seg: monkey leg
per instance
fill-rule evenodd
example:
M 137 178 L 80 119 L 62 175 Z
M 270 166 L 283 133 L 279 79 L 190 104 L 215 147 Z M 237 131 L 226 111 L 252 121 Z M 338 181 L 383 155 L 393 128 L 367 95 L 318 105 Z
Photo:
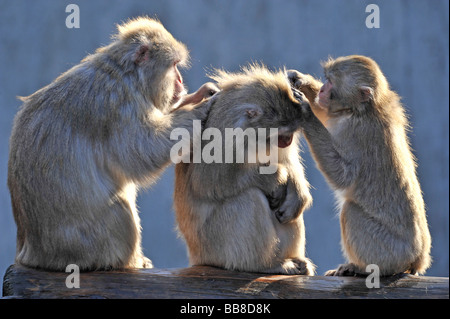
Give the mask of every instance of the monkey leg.
M 415 259 L 413 245 L 412 241 L 398 233 L 393 231 L 391 225 L 387 225 L 380 219 L 375 218 L 363 210 L 360 206 L 353 202 L 346 202 L 342 209 L 340 218 L 341 224 L 341 242 L 343 250 L 350 264 L 341 265 L 334 273 L 330 272 L 328 274 L 341 275 L 346 275 L 365 274 L 366 265 L 373 264 L 379 266 L 381 276 L 398 274 L 408 270 Z
M 112 257 L 112 262 L 118 265 L 112 268 L 154 268 L 151 260 L 144 256 L 141 245 L 140 220 L 134 202 L 119 198 L 111 208 L 110 214 L 113 211 L 118 220 L 111 224 L 111 231 L 113 231 L 117 234 L 119 238 L 115 244 L 111 246 L 111 251 L 114 257 Z
M 75 264 L 83 271 L 91 270 L 151 267 L 151 262 L 143 256 L 140 243 L 140 228 L 138 216 L 130 211 L 130 205 L 119 199 L 108 207 L 95 210 L 86 208 L 80 213 L 80 207 L 68 209 L 64 211 L 53 211 L 52 215 L 59 220 L 55 220 L 59 227 L 48 227 L 44 229 L 29 229 L 28 236 L 16 257 L 17 262 L 27 266 L 53 270 L 64 271 L 68 264 Z
M 228 200 L 220 205 L 215 205 L 214 212 L 210 215 L 201 228 L 201 245 L 203 246 L 202 259 L 209 264 L 217 265 L 229 269 L 244 271 L 252 271 L 257 272 L 272 266 L 273 262 L 273 254 L 276 250 L 277 244 L 277 239 L 276 232 L 271 219 L 271 212 L 268 207 L 267 200 L 259 197 L 265 196 L 258 190 L 250 189 L 245 192 Z
M 250 189 L 227 201 L 216 206 L 199 229 L 199 242 L 201 246 L 201 253 L 197 252 L 192 264 L 201 264 L 212 265 L 234 270 L 255 272 L 289 274 L 300 274 L 302 269 L 311 269 L 301 253 L 304 249 L 304 243 L 299 239 L 302 232 L 299 226 L 294 223 L 280 225 L 270 208 L 265 195 L 257 188 Z M 302 271 L 306 274 L 307 270 Z
M 314 275 L 316 266 L 312 262 L 311 260 L 305 257 L 305 246 L 306 242 L 305 237 L 305 229 L 303 217 L 301 214 L 295 221 L 287 224 L 274 223 L 274 226 L 277 232 L 277 236 L 279 241 L 279 255 L 285 258 L 281 265 L 266 271 L 268 272 L 284 274 Z

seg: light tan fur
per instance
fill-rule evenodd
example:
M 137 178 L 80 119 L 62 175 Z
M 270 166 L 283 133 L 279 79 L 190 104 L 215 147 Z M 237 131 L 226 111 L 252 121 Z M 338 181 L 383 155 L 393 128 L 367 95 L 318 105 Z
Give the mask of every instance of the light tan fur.
M 24 103 L 15 118 L 10 143 L 8 182 L 17 229 L 17 245 L 16 262 L 27 266 L 62 271 L 69 264 L 76 264 L 83 270 L 152 267 L 150 260 L 143 256 L 141 245 L 141 227 L 135 203 L 138 187 L 152 184 L 170 162 L 169 154 L 174 142 L 169 139 L 172 128 L 183 127 L 191 131 L 193 119 L 203 120 L 207 114 L 207 105 L 189 111 L 182 109 L 169 113 L 175 104 L 191 103 L 183 100 L 184 88 L 177 66 L 188 63 L 188 52 L 185 46 L 176 40 L 158 21 L 143 17 L 126 22 L 119 26 L 111 44 L 101 48 L 45 87 L 23 99 Z
M 344 275 L 365 274 L 367 264 L 377 264 L 381 275 L 391 275 L 404 272 L 423 274 L 430 265 L 431 261 L 430 253 L 431 239 L 427 223 L 424 203 L 420 186 L 416 174 L 416 165 L 407 136 L 408 122 L 398 95 L 390 89 L 387 81 L 376 62 L 365 56 L 348 56 L 329 60 L 323 63 L 324 70 L 327 81 L 320 90 L 316 84 L 309 95 L 316 108 L 321 108 L 326 114 L 326 129 L 309 108 L 304 108 L 302 127 L 310 148 L 319 168 L 335 191 L 340 206 L 341 242 L 348 264 L 341 265 L 335 270 L 328 271 L 326 275 Z M 291 83 L 302 91 L 311 81 L 311 77 L 294 70 L 289 72 Z
M 275 174 L 261 174 L 259 170 L 261 163 L 251 163 L 247 160 L 243 163 L 177 163 L 175 170 L 176 176 L 174 198 L 174 204 L 179 231 L 186 241 L 189 251 L 190 265 L 210 265 L 234 270 L 254 272 L 313 275 L 315 267 L 305 255 L 305 231 L 302 212 L 310 205 L 312 200 L 299 156 L 298 138 L 300 103 L 295 100 L 284 72 L 272 72 L 261 66 L 251 66 L 238 73 L 231 73 L 220 71 L 213 77 L 221 91 L 214 96 L 208 118 L 204 124 L 203 129 L 218 128 L 224 137 L 225 128 L 279 128 L 280 134 L 293 135 L 293 143 L 285 148 L 274 147 L 280 156 Z

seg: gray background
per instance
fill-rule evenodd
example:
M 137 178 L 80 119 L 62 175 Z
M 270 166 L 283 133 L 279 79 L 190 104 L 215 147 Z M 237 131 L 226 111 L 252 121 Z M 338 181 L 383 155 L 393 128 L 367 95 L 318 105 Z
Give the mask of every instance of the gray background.
M 448 0 L 416 1 L 333 1 L 287 1 L 254 0 L 216 1 L 197 0 L 145 1 L 0 1 L 0 260 L 0 274 L 14 261 L 16 229 L 12 215 L 9 195 L 6 185 L 8 150 L 8 143 L 13 117 L 21 103 L 15 97 L 28 95 L 45 85 L 100 46 L 108 43 L 117 23 L 139 15 L 157 16 L 175 37 L 186 44 L 191 51 L 192 69 L 183 72 L 186 83 L 193 91 L 206 81 L 205 71 L 213 67 L 235 70 L 250 61 L 262 61 L 271 68 L 286 67 L 321 76 L 319 61 L 331 56 L 358 54 L 371 56 L 379 63 L 394 90 L 400 94 L 409 113 L 413 130 L 409 135 L 418 160 L 418 172 L 427 206 L 428 218 L 433 239 L 433 265 L 427 274 L 448 277 L 449 263 L 449 56 L 448 38 L 449 13 Z M 141 192 L 138 198 L 142 221 L 144 251 L 157 268 L 184 267 L 188 265 L 185 245 L 174 230 L 174 214 L 172 208 L 173 167 L 170 167 L 153 188 Z M 303 141 L 307 177 L 313 186 L 314 205 L 305 215 L 308 256 L 318 265 L 319 275 L 343 261 L 340 250 L 340 230 L 332 193 L 311 158 Z M 365 7 L 371 3 L 379 4 L 381 23 L 380 29 L 368 29 L 365 24 L 366 16 Z M 65 7 L 71 3 L 79 4 L 81 17 L 80 29 L 67 29 Z

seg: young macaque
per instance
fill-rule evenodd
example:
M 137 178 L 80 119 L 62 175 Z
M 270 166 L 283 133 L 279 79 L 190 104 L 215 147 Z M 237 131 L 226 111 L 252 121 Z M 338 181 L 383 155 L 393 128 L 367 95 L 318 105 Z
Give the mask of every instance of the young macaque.
M 326 129 L 306 102 L 302 104 L 302 128 L 318 167 L 334 190 L 340 207 L 341 240 L 342 248 L 349 263 L 341 265 L 336 269 L 328 271 L 325 275 L 346 276 L 367 274 L 366 265 L 375 264 L 380 268 L 380 275 L 386 276 L 405 272 L 413 274 L 423 274 L 431 263 L 430 250 L 431 242 L 421 190 L 416 173 L 416 165 L 407 136 L 408 121 L 398 95 L 389 88 L 389 84 L 376 62 L 365 56 L 349 56 L 328 60 L 323 65 L 326 81 L 319 90 L 318 80 L 294 70 L 288 72 L 291 82 L 295 88 L 302 90 L 311 103 L 312 108 L 321 110 L 325 115 Z
M 299 155 L 299 125 L 301 117 L 301 103 L 295 99 L 284 72 L 273 73 L 262 66 L 251 66 L 238 73 L 217 72 L 213 77 L 221 91 L 212 98 L 210 113 L 203 126 L 203 136 L 215 129 L 221 137 L 219 161 L 210 162 L 183 162 L 176 164 L 174 202 L 178 229 L 188 244 L 190 265 L 210 265 L 232 270 L 268 273 L 313 275 L 315 267 L 305 255 L 305 231 L 302 213 L 312 202 L 309 187 Z M 261 158 L 268 150 L 277 153 L 278 159 L 271 174 L 262 173 L 261 168 L 268 168 Z M 244 143 L 226 141 L 227 131 L 236 129 L 248 133 Z M 278 135 L 261 134 L 265 137 L 259 141 L 258 128 L 265 133 L 271 128 L 278 128 Z M 231 146 L 233 159 L 231 163 L 224 161 Z M 239 162 L 237 153 L 243 150 L 246 155 L 243 161 Z M 209 144 L 202 140 L 201 148 L 204 154 Z M 255 150 L 258 143 L 258 154 L 251 160 L 252 153 L 251 149 Z M 251 132 L 255 132 L 256 139 L 250 139 Z
M 183 108 L 173 111 L 174 106 L 197 103 L 202 92 L 187 95 L 178 66 L 185 66 L 188 60 L 188 50 L 179 42 L 157 21 L 147 18 L 137 18 L 119 26 L 112 43 L 99 49 L 45 87 L 23 99 L 24 104 L 15 118 L 10 143 L 8 178 L 14 216 L 17 226 L 17 245 L 16 262 L 27 266 L 55 270 L 64 270 L 68 264 L 76 264 L 83 270 L 152 267 L 150 260 L 143 255 L 141 247 L 141 226 L 135 203 L 137 188 L 153 183 L 170 162 L 170 150 L 176 141 L 170 139 L 171 130 L 182 127 L 191 132 L 193 120 L 206 119 L 209 105 L 204 103 L 190 110 Z

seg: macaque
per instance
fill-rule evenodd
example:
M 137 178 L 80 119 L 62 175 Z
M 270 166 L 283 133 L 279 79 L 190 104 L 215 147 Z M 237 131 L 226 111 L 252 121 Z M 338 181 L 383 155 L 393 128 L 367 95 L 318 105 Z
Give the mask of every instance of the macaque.
M 14 217 L 17 225 L 17 241 L 16 262 L 26 266 L 52 270 L 64 270 L 68 264 L 76 264 L 83 270 L 90 270 L 152 267 L 151 261 L 143 255 L 141 245 L 141 226 L 135 202 L 138 188 L 152 184 L 170 162 L 170 150 L 175 141 L 170 140 L 171 129 L 182 127 L 191 131 L 193 120 L 204 120 L 208 112 L 208 103 L 187 111 L 182 105 L 198 102 L 200 93 L 187 95 L 179 69 L 188 63 L 188 50 L 169 33 L 158 20 L 141 17 L 118 26 L 118 34 L 114 36 L 111 44 L 100 48 L 48 85 L 22 100 L 23 104 L 15 118 L 10 141 L 10 153 L 8 169 L 8 185 L 10 190 Z M 176 105 L 180 109 L 172 111 Z
M 421 190 L 416 173 L 416 165 L 407 136 L 408 121 L 398 95 L 389 88 L 389 84 L 376 62 L 365 56 L 348 56 L 329 60 L 323 63 L 326 81 L 319 90 L 318 80 L 294 70 L 288 72 L 292 85 L 303 92 L 311 103 L 311 108 L 303 102 L 302 129 L 318 167 L 334 190 L 340 209 L 341 241 L 342 249 L 348 262 L 333 270 L 328 271 L 326 275 L 342 276 L 367 275 L 366 267 L 370 264 L 378 265 L 382 277 L 400 273 L 423 274 L 431 263 L 430 250 L 431 242 Z M 318 110 L 325 116 L 326 128 L 316 116 L 314 110 Z
M 221 90 L 211 98 L 210 114 L 203 124 L 203 134 L 212 129 L 218 130 L 221 136 L 226 136 L 227 129 L 241 129 L 245 132 L 260 129 L 265 132 L 270 128 L 278 128 L 278 134 L 270 137 L 264 134 L 259 143 L 264 146 L 255 157 L 255 161 L 251 161 L 249 151 L 256 142 L 248 137 L 244 143 L 221 141 L 221 158 L 226 157 L 227 145 L 232 145 L 233 161 L 194 162 L 188 161 L 177 164 L 175 168 L 175 181 L 174 204 L 179 232 L 187 243 L 190 265 L 209 265 L 232 270 L 268 273 L 313 275 L 315 267 L 305 255 L 305 230 L 302 212 L 312 203 L 309 187 L 299 155 L 299 126 L 301 115 L 301 96 L 295 99 L 285 72 L 273 73 L 263 66 L 252 65 L 237 73 L 219 71 L 212 76 Z M 262 174 L 260 168 L 265 166 L 259 155 L 266 154 L 268 150 L 278 153 L 278 161 L 272 174 Z M 242 162 L 238 162 L 236 154 L 242 146 L 248 155 Z M 208 144 L 202 140 L 201 148 L 204 152 Z

